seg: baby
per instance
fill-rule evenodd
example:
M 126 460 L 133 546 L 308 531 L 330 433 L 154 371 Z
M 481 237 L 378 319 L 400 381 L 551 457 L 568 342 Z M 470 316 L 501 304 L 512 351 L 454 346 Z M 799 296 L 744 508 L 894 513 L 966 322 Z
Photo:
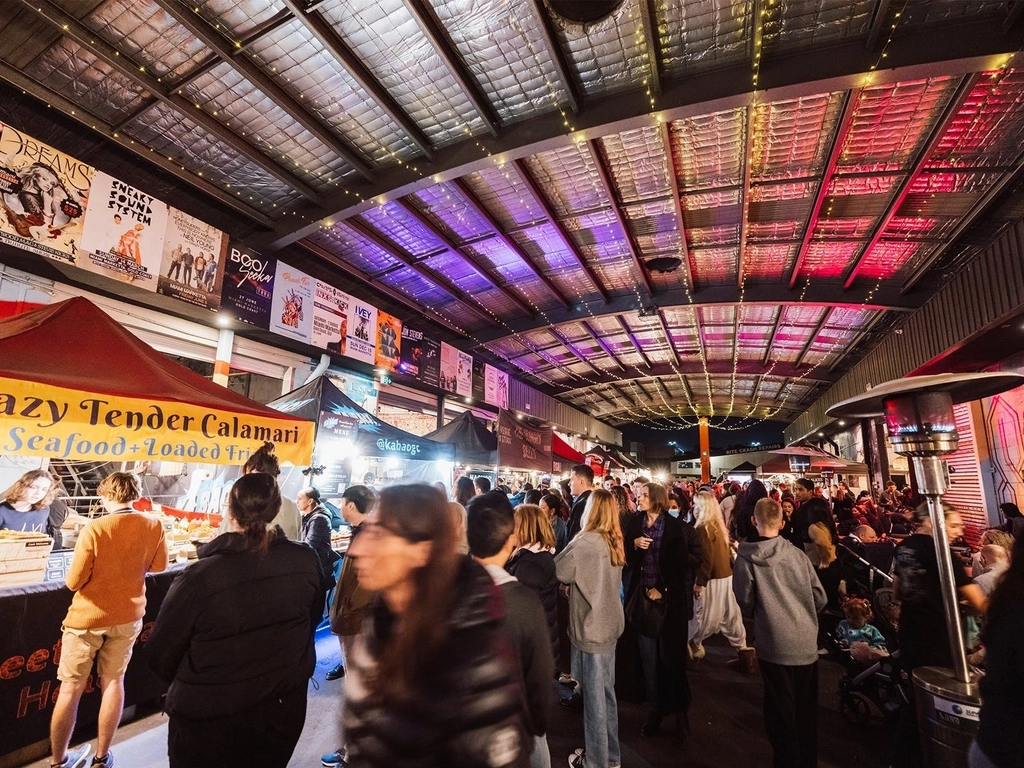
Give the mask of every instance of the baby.
M 836 630 L 836 637 L 841 647 L 849 649 L 855 661 L 866 666 L 889 654 L 885 639 L 879 630 L 868 622 L 873 617 L 869 600 L 857 598 L 850 598 L 843 602 L 843 608 L 846 618 L 839 623 Z

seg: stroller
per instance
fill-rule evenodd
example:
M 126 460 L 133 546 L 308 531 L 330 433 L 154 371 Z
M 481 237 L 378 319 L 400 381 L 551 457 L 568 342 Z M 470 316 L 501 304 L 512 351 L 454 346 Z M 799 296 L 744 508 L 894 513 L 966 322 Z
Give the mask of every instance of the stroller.
M 844 667 L 845 673 L 839 682 L 840 711 L 849 722 L 860 725 L 871 718 L 871 703 L 886 719 L 895 720 L 901 708 L 908 703 L 912 692 L 909 678 L 900 666 L 898 649 L 865 668 L 855 660 L 851 651 L 840 644 L 835 634 L 830 634 L 832 656 Z M 874 625 L 882 632 L 890 649 L 895 648 L 899 607 L 891 588 L 885 587 L 876 590 L 871 601 L 875 618 Z

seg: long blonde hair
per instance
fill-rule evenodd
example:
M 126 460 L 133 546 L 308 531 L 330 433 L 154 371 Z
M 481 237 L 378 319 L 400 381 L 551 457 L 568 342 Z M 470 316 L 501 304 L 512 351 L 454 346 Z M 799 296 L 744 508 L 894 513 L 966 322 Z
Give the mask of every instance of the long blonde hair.
M 524 547 L 535 544 L 539 544 L 547 550 L 556 546 L 556 539 L 549 518 L 538 505 L 526 504 L 521 504 L 515 508 L 514 517 L 514 534 L 519 547 Z
M 609 550 L 610 559 L 613 566 L 624 566 L 626 562 L 624 547 L 624 541 L 621 529 L 618 505 L 611 493 L 603 489 L 594 489 L 588 499 L 584 515 L 587 519 L 585 531 L 598 533 L 604 538 Z
M 724 522 L 720 506 L 714 495 L 707 491 L 701 491 L 694 496 L 694 503 L 696 522 L 696 527 L 703 527 L 708 529 L 709 534 L 724 534 Z

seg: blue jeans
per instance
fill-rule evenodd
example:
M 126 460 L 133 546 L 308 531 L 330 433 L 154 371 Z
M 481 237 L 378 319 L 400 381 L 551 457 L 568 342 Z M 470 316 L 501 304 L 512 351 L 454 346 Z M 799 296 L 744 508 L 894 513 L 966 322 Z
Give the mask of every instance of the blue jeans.
M 614 690 L 615 674 L 615 654 L 614 649 L 602 654 L 585 653 L 573 645 L 572 650 L 572 675 L 579 683 L 584 703 L 584 735 L 586 755 L 586 765 L 590 768 L 607 768 L 621 765 L 621 755 L 618 734 L 617 704 Z

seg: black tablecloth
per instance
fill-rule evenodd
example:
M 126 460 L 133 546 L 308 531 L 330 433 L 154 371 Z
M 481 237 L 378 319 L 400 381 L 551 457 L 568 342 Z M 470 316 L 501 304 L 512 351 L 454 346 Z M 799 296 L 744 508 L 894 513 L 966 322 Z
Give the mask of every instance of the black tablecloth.
M 0 589 L 0 734 L 0 752 L 9 753 L 48 738 L 50 719 L 59 684 L 56 677 L 62 623 L 74 594 L 60 583 L 41 583 Z M 144 625 L 125 676 L 125 706 L 157 698 L 165 692 L 167 686 L 151 672 L 146 660 L 146 640 L 172 581 L 185 566 L 177 564 L 164 573 L 148 575 L 146 580 L 147 604 Z M 97 721 L 100 699 L 98 687 L 90 683 L 79 707 L 78 726 L 91 725 Z

